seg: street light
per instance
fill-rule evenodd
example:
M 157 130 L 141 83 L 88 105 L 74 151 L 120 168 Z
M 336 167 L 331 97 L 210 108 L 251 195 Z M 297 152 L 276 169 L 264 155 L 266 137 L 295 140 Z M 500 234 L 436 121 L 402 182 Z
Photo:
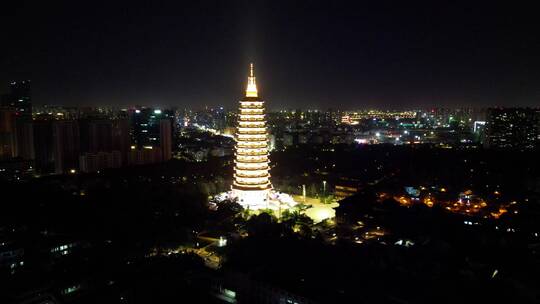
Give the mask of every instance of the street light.
M 326 180 L 323 180 L 323 199 L 324 201 L 323 200 L 324 204 L 326 200 L 326 194 L 325 196 L 326 192 Z

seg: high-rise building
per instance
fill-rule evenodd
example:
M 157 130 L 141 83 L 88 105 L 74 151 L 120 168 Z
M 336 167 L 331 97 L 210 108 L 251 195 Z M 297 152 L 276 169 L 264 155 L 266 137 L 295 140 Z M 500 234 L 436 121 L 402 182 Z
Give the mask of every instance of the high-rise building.
M 15 156 L 28 160 L 34 159 L 34 143 L 33 134 L 32 115 L 31 92 L 30 80 L 25 80 L 23 81 L 11 82 L 9 87 L 11 92 L 2 96 L 2 106 L 14 109 L 16 117 L 16 138 L 15 136 L 16 145 Z
M 253 209 L 265 208 L 268 204 L 269 196 L 272 186 L 270 182 L 268 151 L 268 141 L 266 125 L 264 101 L 259 99 L 256 82 L 253 69 L 253 64 L 251 64 L 247 88 L 245 92 L 245 97 L 239 101 L 240 105 L 237 127 L 236 140 L 236 155 L 234 171 L 233 194 L 241 205 Z
M 111 152 L 85 153 L 79 157 L 79 164 L 81 172 L 96 172 L 104 169 L 115 168 L 120 168 L 122 164 L 120 151 L 113 151 Z
M 25 81 L 10 82 L 10 93 L 3 96 L 2 101 L 2 105 L 14 108 L 16 111 L 16 115 L 20 117 L 27 117 L 31 119 L 32 115 L 31 92 L 31 80 L 23 80 Z
M 77 121 L 67 120 L 62 120 L 60 121 L 54 121 L 52 126 L 53 130 L 53 142 L 55 166 L 55 173 L 59 174 L 73 172 L 72 170 L 76 171 L 79 167 L 80 140 L 79 133 L 79 126 Z
M 21 158 L 27 160 L 33 160 L 35 157 L 34 132 L 33 128 L 34 128 L 33 122 L 31 118 L 23 117 L 17 117 L 17 155 Z
M 108 168 L 116 168 L 127 163 L 128 159 L 129 142 L 129 122 L 125 119 L 114 119 L 102 118 L 100 119 L 83 119 L 79 120 L 80 136 L 81 147 L 79 161 L 80 168 L 82 172 L 93 172 Z
M 171 159 L 172 157 L 172 124 L 170 119 L 161 119 L 160 122 L 160 144 L 161 150 L 163 154 L 163 158 L 162 156 L 163 161 L 167 161 Z
M 140 109 L 136 109 L 132 117 L 133 127 L 133 139 L 135 144 L 138 148 L 151 147 L 155 147 L 159 146 L 160 130 L 160 120 L 166 117 L 165 113 L 161 109 L 143 108 Z
M 159 163 L 163 161 L 163 154 L 161 148 L 157 147 L 147 146 L 141 149 L 139 149 L 133 146 L 129 153 L 127 161 L 128 165 L 143 165 L 148 164 Z
M 117 119 L 113 120 L 112 125 L 112 151 L 119 151 L 121 156 L 121 163 L 126 165 L 127 161 L 127 156 L 129 152 L 130 146 L 130 134 L 129 121 L 126 119 L 120 118 L 122 119 Z
M 112 121 L 107 119 L 99 120 L 90 121 L 88 127 L 88 151 L 92 153 L 105 152 L 112 151 Z
M 39 119 L 34 122 L 34 133 L 35 155 L 35 162 L 36 170 L 40 173 L 53 173 L 55 170 L 54 166 L 55 162 L 55 147 L 53 139 L 53 121 L 46 119 Z
M 129 123 L 127 119 L 114 119 L 103 118 L 99 119 L 83 119 L 79 120 L 81 148 L 81 153 L 93 153 L 119 151 L 123 162 L 127 159 L 127 155 L 130 144 Z
M 488 110 L 486 124 L 484 146 L 488 148 L 505 149 L 531 149 L 538 146 L 538 141 L 540 114 L 538 110 L 526 108 L 493 108 Z
M 133 140 L 134 144 L 128 154 L 128 164 L 146 164 L 166 161 L 172 159 L 172 121 L 174 118 L 174 112 L 157 109 L 145 108 L 136 109 L 132 115 L 133 131 Z
M 16 115 L 15 110 L 11 108 L 6 107 L 4 108 L 0 108 L 0 159 L 10 159 L 15 157 L 17 152 L 16 145 Z

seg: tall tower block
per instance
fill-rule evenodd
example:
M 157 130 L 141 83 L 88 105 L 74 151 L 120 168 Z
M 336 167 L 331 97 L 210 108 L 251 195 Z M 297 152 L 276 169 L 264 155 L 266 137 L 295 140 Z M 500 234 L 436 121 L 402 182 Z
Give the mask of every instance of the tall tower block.
M 245 96 L 240 102 L 237 130 L 235 137 L 236 141 L 235 152 L 234 183 L 232 187 L 233 195 L 237 198 L 239 203 L 246 208 L 253 209 L 268 208 L 270 190 L 273 188 L 270 182 L 268 151 L 268 136 L 266 127 L 266 123 L 264 101 L 259 99 L 253 65 L 251 63 L 247 87 L 245 92 Z

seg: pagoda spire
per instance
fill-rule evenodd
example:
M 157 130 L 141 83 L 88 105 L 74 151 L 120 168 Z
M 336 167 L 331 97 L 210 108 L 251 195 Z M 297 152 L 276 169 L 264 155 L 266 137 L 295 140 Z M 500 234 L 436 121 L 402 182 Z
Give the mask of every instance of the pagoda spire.
M 254 67 L 253 63 L 250 63 L 250 75 L 248 78 L 248 84 L 246 90 L 246 97 L 258 97 L 258 94 L 256 82 L 256 78 L 254 75 Z

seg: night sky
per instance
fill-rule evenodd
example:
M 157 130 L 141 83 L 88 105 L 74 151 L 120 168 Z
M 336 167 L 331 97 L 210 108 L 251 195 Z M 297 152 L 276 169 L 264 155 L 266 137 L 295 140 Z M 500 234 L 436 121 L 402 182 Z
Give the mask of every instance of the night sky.
M 365 1 L 224 1 L 177 1 L 166 5 L 134 1 L 118 4 L 86 2 L 92 6 L 77 4 L 58 5 L 45 0 L 43 4 L 2 3 L 0 62 L 0 92 L 6 92 L 10 80 L 32 79 L 34 104 L 87 105 L 143 105 L 193 107 L 222 105 L 233 108 L 242 95 L 250 61 L 254 62 L 260 91 L 270 108 L 332 108 L 351 109 L 372 107 L 396 109 L 439 106 L 540 106 L 540 27 L 536 10 L 513 2 L 504 3 L 520 7 L 496 6 L 495 1 L 483 3 L 431 1 L 423 4 L 407 1 L 361 4 Z

